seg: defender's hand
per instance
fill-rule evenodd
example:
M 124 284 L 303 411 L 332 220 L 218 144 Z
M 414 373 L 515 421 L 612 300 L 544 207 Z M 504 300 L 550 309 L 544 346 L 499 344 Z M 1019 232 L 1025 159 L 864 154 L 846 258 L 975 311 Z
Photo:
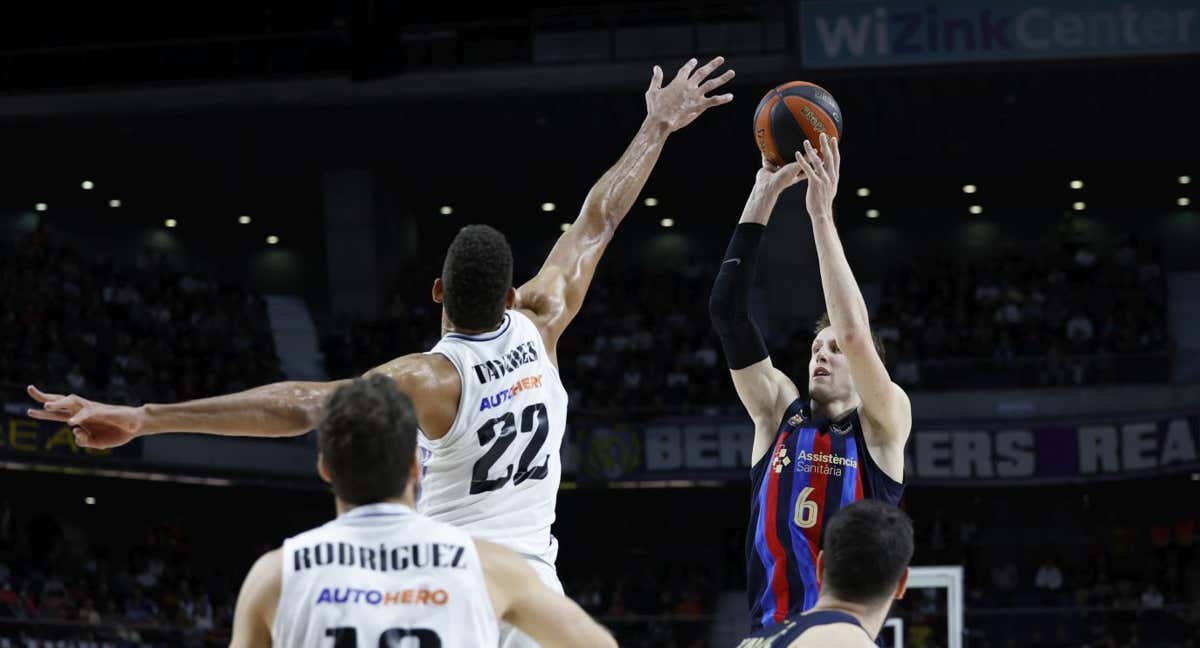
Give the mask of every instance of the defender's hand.
M 808 140 L 804 142 L 806 156 L 797 156 L 797 160 L 809 181 L 806 199 L 806 205 L 811 217 L 831 217 L 833 200 L 836 195 L 840 171 L 840 155 L 837 138 L 830 138 L 823 132 L 820 137 L 821 154 L 819 155 Z
M 73 428 L 76 445 L 87 448 L 110 448 L 124 445 L 141 434 L 145 425 L 145 414 L 143 409 L 125 406 L 117 406 L 91 401 L 75 395 L 45 394 L 32 385 L 27 388 L 29 396 L 42 405 L 42 409 L 29 409 L 26 415 L 35 419 L 65 423 Z
M 654 66 L 650 86 L 646 93 L 647 114 L 649 118 L 665 124 L 670 132 L 676 131 L 691 123 L 703 112 L 711 107 L 728 103 L 733 99 L 733 94 L 725 94 L 709 97 L 704 96 L 730 81 L 736 74 L 730 69 L 718 77 L 706 81 L 707 77 L 724 63 L 724 58 L 718 56 L 696 71 L 697 60 L 693 58 L 681 67 L 673 80 L 666 87 L 662 87 L 663 71 L 659 66 Z

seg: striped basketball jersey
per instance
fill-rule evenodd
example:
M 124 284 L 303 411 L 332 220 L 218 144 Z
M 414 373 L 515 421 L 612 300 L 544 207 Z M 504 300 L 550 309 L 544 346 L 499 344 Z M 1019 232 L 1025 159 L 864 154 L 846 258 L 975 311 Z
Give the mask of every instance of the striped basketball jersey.
M 833 610 L 822 610 L 789 617 L 782 622 L 772 627 L 760 629 L 744 639 L 736 648 L 787 648 L 808 630 L 815 627 L 843 623 L 850 624 L 863 629 L 857 618 L 847 613 Z
M 816 556 L 821 546 L 824 523 L 840 509 L 860 499 L 875 499 L 898 505 L 904 487 L 880 470 L 868 453 L 857 410 L 835 422 L 812 418 L 807 401 L 796 399 L 784 413 L 770 451 L 752 467 L 751 516 L 746 541 L 748 590 L 752 630 L 773 625 L 811 608 L 817 600 Z

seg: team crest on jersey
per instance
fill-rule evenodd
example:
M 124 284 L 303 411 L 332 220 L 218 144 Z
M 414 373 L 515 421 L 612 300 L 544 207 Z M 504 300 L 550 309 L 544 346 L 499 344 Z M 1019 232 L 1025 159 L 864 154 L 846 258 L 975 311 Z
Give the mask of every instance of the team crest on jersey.
M 782 472 L 782 471 L 786 466 L 790 465 L 791 461 L 787 456 L 787 448 L 782 445 L 773 460 L 772 467 L 777 474 Z
M 801 414 L 796 414 L 790 417 L 788 421 L 788 425 L 793 427 L 798 425 L 802 422 L 803 418 Z

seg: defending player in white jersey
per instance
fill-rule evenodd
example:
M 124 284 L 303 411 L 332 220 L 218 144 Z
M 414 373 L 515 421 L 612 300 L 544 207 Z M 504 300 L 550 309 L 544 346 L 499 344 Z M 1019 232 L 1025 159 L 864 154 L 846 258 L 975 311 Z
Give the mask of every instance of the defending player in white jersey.
M 696 59 L 690 60 L 664 88 L 662 70 L 655 65 L 646 95 L 647 117 L 627 150 L 591 189 L 574 224 L 559 238 L 537 275 L 519 288 L 512 288 L 512 251 L 501 233 L 483 225 L 463 228 L 450 245 L 442 271 L 432 288 L 434 302 L 442 304 L 442 340 L 431 353 L 413 353 L 368 371 L 388 376 L 413 399 L 422 436 L 423 492 L 417 507 L 436 519 L 454 522 L 475 536 L 505 544 L 526 555 L 546 583 L 562 591 L 553 567 L 557 548 L 550 534 L 560 474 L 560 444 L 564 431 L 566 398 L 557 373 L 556 343 L 580 308 L 601 256 L 642 189 L 670 133 L 683 128 L 709 108 L 732 101 L 732 95 L 705 96 L 734 78 L 732 70 L 708 79 L 725 60 L 719 56 L 698 69 Z M 31 385 L 28 393 L 44 407 L 29 412 L 30 417 L 69 423 L 82 447 L 109 448 L 141 436 L 171 432 L 250 436 L 295 436 L 314 428 L 322 401 L 345 381 L 323 383 L 288 381 L 229 395 L 174 404 L 148 404 L 140 407 L 112 406 L 71 395 L 44 394 Z M 530 645 L 518 635 L 506 647 Z
M 496 544 L 474 540 L 464 531 L 412 511 L 419 470 L 416 458 L 417 430 L 413 403 L 386 377 L 376 375 L 341 386 L 328 400 L 319 427 L 319 473 L 334 489 L 338 518 L 285 541 L 282 547 L 260 557 L 247 576 L 238 599 L 231 648 L 330 646 L 334 648 L 387 645 L 438 648 L 496 646 L 499 640 L 498 618 L 514 624 L 545 647 L 616 648 L 615 640 L 572 601 L 546 587 L 520 556 Z

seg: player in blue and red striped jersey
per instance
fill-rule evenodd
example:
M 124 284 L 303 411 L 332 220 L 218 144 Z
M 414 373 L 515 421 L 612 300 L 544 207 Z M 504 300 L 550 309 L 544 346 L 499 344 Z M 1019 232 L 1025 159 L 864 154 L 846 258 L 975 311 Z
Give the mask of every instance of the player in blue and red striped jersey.
M 764 160 L 713 287 L 709 310 L 723 346 L 737 393 L 756 426 L 751 456 L 752 490 L 751 518 L 747 536 L 747 565 L 752 629 L 771 626 L 816 604 L 818 588 L 815 566 L 825 521 L 851 502 L 866 498 L 897 504 L 903 492 L 903 450 L 911 429 L 911 405 L 905 392 L 891 381 L 882 359 L 882 350 L 869 327 L 868 312 L 834 227 L 832 205 L 839 177 L 840 155 L 836 139 L 822 135 L 820 156 L 807 140 L 793 162 L 777 169 Z M 748 299 L 760 242 L 780 192 L 804 179 L 808 182 L 806 204 L 813 228 L 827 313 L 817 325 L 807 377 L 807 397 L 802 396 L 795 382 L 774 366 L 748 309 Z

